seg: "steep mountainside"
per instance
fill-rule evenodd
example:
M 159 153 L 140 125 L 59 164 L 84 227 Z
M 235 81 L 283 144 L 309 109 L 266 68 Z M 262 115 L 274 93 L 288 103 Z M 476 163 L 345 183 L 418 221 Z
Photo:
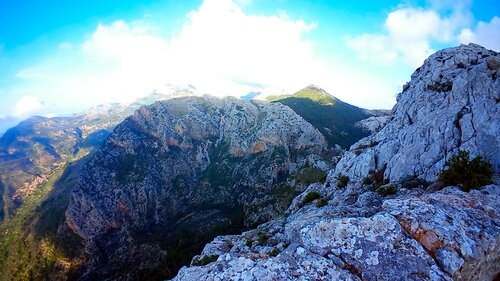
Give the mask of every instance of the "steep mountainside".
M 265 99 L 269 101 L 281 103 L 290 107 L 298 114 L 317 128 L 326 138 L 329 146 L 333 147 L 338 144 L 345 149 L 360 139 L 367 136 L 370 132 L 362 127 L 356 125 L 354 123 L 374 115 L 368 111 L 346 103 L 332 96 L 323 90 L 315 86 L 309 86 L 292 95 L 270 96 Z
M 101 142 L 107 135 L 110 129 L 126 116 L 125 112 L 123 116 L 116 116 L 116 120 L 107 120 L 103 122 L 94 118 L 72 117 L 47 118 L 38 116 L 32 117 L 22 122 L 17 126 L 8 130 L 0 139 L 0 185 L 2 192 L 2 210 L 1 217 L 9 218 L 15 209 L 20 204 L 24 198 L 35 190 L 37 186 L 46 181 L 53 171 L 77 155 L 80 150 L 85 154 Z M 99 114 L 96 118 L 103 118 Z
M 103 146 L 82 169 L 79 181 L 73 192 L 66 216 L 67 225 L 84 240 L 92 258 L 83 279 L 104 278 L 152 278 L 154 273 L 166 276 L 176 271 L 183 262 L 201 249 L 202 245 L 217 234 L 239 231 L 272 218 L 284 212 L 300 187 L 297 182 L 321 179 L 321 167 L 325 167 L 319 156 L 326 151 L 326 141 L 318 131 L 289 108 L 282 105 L 231 98 L 190 97 L 170 100 L 143 107 L 116 128 Z
M 220 236 L 205 246 L 202 254 L 194 258 L 190 267 L 182 268 L 175 280 L 294 280 L 298 279 L 329 280 L 493 280 L 500 274 L 500 189 L 499 182 L 466 193 L 455 186 L 443 188 L 439 183 L 429 184 L 413 175 L 434 181 L 446 158 L 459 149 L 467 149 L 474 155 L 483 155 L 493 163 L 494 173 L 499 173 L 499 100 L 500 86 L 498 80 L 500 62 L 498 53 L 471 44 L 441 51 L 433 55 L 412 75 L 412 79 L 399 96 L 389 121 L 379 132 L 354 144 L 330 175 L 326 183 L 310 185 L 306 191 L 296 198 L 284 216 L 239 235 Z M 399 180 L 407 175 L 411 176 L 410 180 Z
M 78 275 L 78 270 L 87 258 L 82 249 L 81 239 L 70 231 L 65 231 L 64 214 L 69 201 L 69 196 L 83 165 L 92 153 L 106 138 L 113 127 L 142 106 L 158 100 L 163 100 L 179 96 L 194 95 L 193 87 L 183 88 L 168 86 L 128 105 L 118 104 L 103 104 L 73 117 L 57 118 L 32 117 L 13 128 L 1 138 L 0 166 L 2 183 L 10 189 L 4 189 L 3 197 L 8 215 L 0 225 L 0 280 L 59 280 Z

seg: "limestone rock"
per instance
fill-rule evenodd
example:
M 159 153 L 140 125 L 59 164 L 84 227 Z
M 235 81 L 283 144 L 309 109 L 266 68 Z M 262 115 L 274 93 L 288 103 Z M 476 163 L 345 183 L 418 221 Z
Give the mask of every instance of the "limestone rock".
M 373 133 L 380 131 L 390 120 L 390 115 L 388 114 L 389 115 L 379 116 L 373 116 L 359 121 L 355 123 L 355 126 L 362 128 L 369 131 Z
M 332 182 L 338 174 L 344 174 L 355 180 L 360 180 L 368 175 L 371 170 L 375 171 L 386 165 L 385 178 L 395 181 L 413 175 L 433 182 L 443 167 L 446 160 L 460 149 L 470 151 L 472 156 L 481 155 L 490 161 L 496 171 L 500 171 L 500 154 L 498 149 L 491 149 L 500 147 L 500 108 L 498 104 L 500 97 L 500 81 L 496 75 L 496 61 L 500 59 L 500 54 L 474 44 L 470 44 L 439 51 L 428 58 L 423 65 L 414 72 L 411 80 L 398 96 L 389 121 L 380 131 L 354 144 L 330 174 L 329 178 Z
M 443 269 L 457 280 L 492 280 L 495 274 L 500 271 L 500 227 L 498 223 L 500 218 L 498 211 L 500 207 L 500 190 L 498 186 L 490 185 L 479 190 L 475 190 L 469 193 L 463 192 L 456 188 L 447 188 L 439 192 L 424 195 L 419 198 L 398 199 L 386 200 L 383 204 L 383 209 L 395 216 L 403 228 L 429 252 L 434 256 Z
M 209 266 L 195 267 L 186 267 L 182 268 L 177 276 L 174 280 L 190 280 L 194 281 L 201 280 L 300 280 L 344 280 L 348 281 L 361 280 L 355 275 L 346 270 L 342 270 L 337 266 L 331 260 L 325 259 L 312 253 L 299 245 L 295 244 L 289 246 L 275 257 L 263 258 L 257 258 L 251 255 L 245 255 L 229 253 L 221 255 L 217 260 Z
M 219 254 L 217 261 L 201 266 L 184 267 L 174 280 L 235 280 L 259 280 L 267 276 L 288 281 L 297 277 L 307 280 L 321 280 L 337 276 L 335 280 L 408 280 L 491 280 L 499 270 L 499 245 L 500 228 L 499 223 L 500 186 L 491 185 L 479 190 L 466 193 L 455 187 L 449 187 L 434 193 L 417 192 L 401 194 L 392 199 L 383 199 L 377 213 L 371 215 L 369 210 L 359 210 L 376 208 L 379 204 L 358 207 L 362 196 L 347 190 L 336 191 L 334 195 L 338 202 L 349 202 L 348 198 L 356 195 L 359 200 L 337 205 L 331 200 L 329 205 L 319 208 L 309 204 L 295 211 L 287 217 L 271 221 L 241 235 L 221 236 L 206 246 L 200 257 Z M 304 271 L 296 266 L 303 264 L 305 260 L 317 265 Z M 326 272 L 343 275 L 320 275 Z M 284 266 L 283 260 L 286 256 L 288 268 Z M 282 276 L 275 272 L 286 272 Z M 372 194 L 366 197 L 377 197 Z M 265 240 L 257 238 L 265 236 Z M 276 256 L 269 255 L 274 252 Z

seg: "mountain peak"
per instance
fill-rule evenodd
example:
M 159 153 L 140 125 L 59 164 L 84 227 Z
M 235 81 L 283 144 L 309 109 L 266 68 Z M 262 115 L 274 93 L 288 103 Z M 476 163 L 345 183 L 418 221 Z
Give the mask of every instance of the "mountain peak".
M 292 97 L 302 98 L 306 98 L 319 103 L 326 106 L 332 106 L 338 102 L 337 98 L 331 95 L 323 89 L 318 86 L 314 85 L 310 85 L 306 87 L 293 94 Z

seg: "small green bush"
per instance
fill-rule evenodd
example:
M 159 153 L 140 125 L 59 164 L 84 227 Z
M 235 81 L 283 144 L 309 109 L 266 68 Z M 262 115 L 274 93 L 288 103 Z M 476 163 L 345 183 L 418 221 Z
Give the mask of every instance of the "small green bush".
M 344 175 L 339 175 L 337 178 L 338 182 L 337 183 L 337 188 L 343 188 L 347 186 L 349 181 L 349 177 Z
M 380 187 L 376 189 L 377 193 L 381 194 L 380 195 L 385 197 L 386 196 L 394 194 L 398 191 L 397 190 L 396 186 L 392 185 L 390 185 L 386 186 Z
M 316 192 L 312 191 L 313 192 L 310 192 L 304 197 L 302 201 L 302 205 L 305 205 L 315 200 L 320 198 L 320 194 Z
M 387 165 L 385 162 L 380 169 L 375 171 L 371 170 L 368 177 L 372 178 L 371 179 L 371 183 L 369 184 L 373 183 L 374 187 L 377 188 L 385 184 L 389 184 L 389 180 L 384 178 L 384 175 Z M 365 181 L 367 181 L 366 178 Z
M 321 182 L 321 183 L 325 181 L 327 176 L 327 172 L 311 167 L 306 167 L 302 169 L 296 174 L 296 177 L 297 181 L 303 184 L 308 185 L 312 183 Z
M 457 154 L 451 157 L 445 164 L 445 169 L 440 173 L 439 180 L 442 181 L 446 186 L 453 185 L 460 185 L 463 191 L 468 191 L 472 189 L 477 189 L 485 185 L 492 183 L 492 178 L 493 172 L 492 165 L 480 156 L 478 156 L 469 161 L 470 155 L 469 151 L 463 150 L 459 150 Z
M 246 245 L 247 247 L 251 247 L 253 243 L 253 240 L 251 238 L 247 238 L 246 241 Z
M 219 255 L 211 255 L 209 256 L 203 256 L 203 258 L 198 260 L 193 261 L 193 265 L 198 266 L 203 266 L 213 262 L 217 261 Z
M 427 85 L 427 90 L 438 92 L 447 92 L 451 91 L 453 87 L 453 83 L 449 81 L 442 83 L 436 82 L 433 84 L 431 84 Z
M 269 238 L 269 237 L 266 233 L 260 232 L 258 234 L 258 244 L 260 245 L 264 245 L 266 243 Z
M 277 248 L 273 248 L 270 252 L 269 255 L 272 256 L 277 256 L 280 252 L 281 251 Z
M 362 185 L 369 185 L 373 183 L 373 180 L 371 176 L 368 176 L 364 178 L 362 183 L 364 184 Z
M 323 198 L 319 199 L 316 203 L 316 207 L 318 207 L 319 208 L 324 206 L 328 204 L 327 200 Z

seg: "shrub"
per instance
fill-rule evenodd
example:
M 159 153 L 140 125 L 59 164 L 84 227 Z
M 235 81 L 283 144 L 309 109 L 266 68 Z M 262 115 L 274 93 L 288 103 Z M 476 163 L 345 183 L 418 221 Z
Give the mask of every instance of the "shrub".
M 280 252 L 281 251 L 277 248 L 273 248 L 270 252 L 269 255 L 272 256 L 277 256 Z
M 431 91 L 440 92 L 448 92 L 452 90 L 453 84 L 452 82 L 448 81 L 443 83 L 436 82 L 433 84 L 431 84 L 427 85 L 427 89 Z
M 492 165 L 480 156 L 478 156 L 469 161 L 470 155 L 469 151 L 463 150 L 459 150 L 457 154 L 451 157 L 445 164 L 445 169 L 440 173 L 439 180 L 442 181 L 446 186 L 453 185 L 460 185 L 463 191 L 467 191 L 480 188 L 482 186 L 492 183 L 492 178 L 493 172 Z
M 319 208 L 324 206 L 328 204 L 327 200 L 323 198 L 319 199 L 316 203 L 316 207 L 318 207 Z
M 258 234 L 258 244 L 260 245 L 264 245 L 269 238 L 269 237 L 266 233 L 260 232 Z
M 208 256 L 203 256 L 203 258 L 196 260 L 193 261 L 193 265 L 198 266 L 203 266 L 209 264 L 209 263 L 217 261 L 219 255 L 212 255 Z
M 251 238 L 247 238 L 246 240 L 246 244 L 244 244 L 248 247 L 251 247 L 253 243 L 253 240 Z
M 303 199 L 302 201 L 302 205 L 305 205 L 315 200 L 320 198 L 320 194 L 316 192 L 313 191 L 308 193 L 307 194 Z
M 394 194 L 398 191 L 397 190 L 396 186 L 392 185 L 387 185 L 389 186 L 382 186 L 376 189 L 377 193 L 381 194 L 380 195 L 385 197 L 386 196 Z
M 349 177 L 344 175 L 339 175 L 337 178 L 338 182 L 337 183 L 337 188 L 343 188 L 347 186 L 349 181 Z
M 326 172 L 312 167 L 305 167 L 297 173 L 296 177 L 297 181 L 298 181 L 303 184 L 308 185 L 312 183 L 320 182 L 324 182 L 326 180 L 327 174 Z
M 371 176 L 368 176 L 364 178 L 362 183 L 365 185 L 369 185 L 373 183 L 373 180 Z
M 371 178 L 371 184 L 373 183 L 374 187 L 377 188 L 385 184 L 389 184 L 389 180 L 384 178 L 384 175 L 387 165 L 385 162 L 380 169 L 375 171 L 370 171 L 369 176 L 367 176 Z M 364 182 L 369 182 L 370 180 L 369 180 L 365 178 Z

